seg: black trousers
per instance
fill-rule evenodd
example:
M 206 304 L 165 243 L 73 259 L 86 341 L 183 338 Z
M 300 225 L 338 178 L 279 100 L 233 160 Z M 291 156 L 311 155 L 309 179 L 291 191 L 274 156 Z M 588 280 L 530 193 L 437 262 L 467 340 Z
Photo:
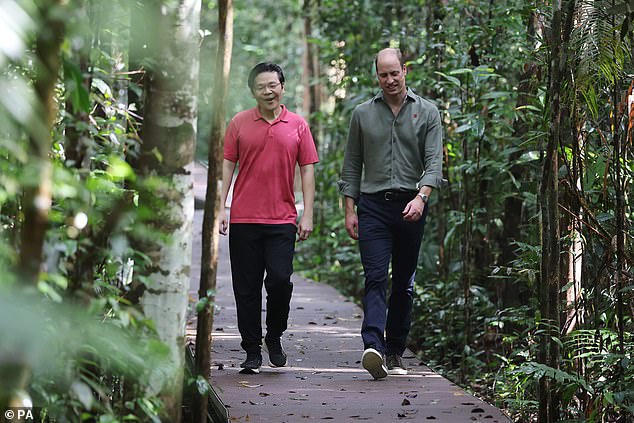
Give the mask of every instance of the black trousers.
M 237 310 L 238 328 L 242 339 L 241 346 L 247 352 L 260 352 L 262 341 L 262 324 L 261 320 L 262 300 L 262 289 L 263 283 L 266 290 L 266 340 L 279 339 L 287 328 L 287 324 L 293 285 L 290 280 L 293 270 L 293 260 L 296 230 L 296 226 L 292 224 L 230 224 L 229 242 L 233 287 Z

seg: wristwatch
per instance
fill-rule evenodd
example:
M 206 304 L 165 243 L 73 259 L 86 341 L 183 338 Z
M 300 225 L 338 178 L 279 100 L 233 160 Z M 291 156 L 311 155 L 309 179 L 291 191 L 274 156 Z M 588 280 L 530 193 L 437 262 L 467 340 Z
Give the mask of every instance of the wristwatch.
M 429 198 L 426 194 L 420 193 L 418 193 L 417 196 L 420 197 L 423 202 L 424 203 L 426 204 L 428 202 Z

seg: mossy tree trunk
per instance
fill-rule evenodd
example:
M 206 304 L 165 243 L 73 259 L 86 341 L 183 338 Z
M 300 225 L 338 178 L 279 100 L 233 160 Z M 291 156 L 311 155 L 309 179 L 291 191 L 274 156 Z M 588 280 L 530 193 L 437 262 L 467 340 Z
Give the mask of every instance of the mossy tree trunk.
M 149 388 L 150 393 L 158 393 L 165 403 L 166 421 L 178 422 L 181 418 L 181 409 L 184 361 L 184 339 L 186 323 L 187 295 L 190 280 L 194 203 L 192 174 L 195 148 L 199 62 L 199 38 L 200 0 L 181 0 L 174 2 L 155 1 L 144 2 L 142 6 L 143 16 L 150 24 L 145 35 L 147 56 L 141 59 L 145 66 L 144 103 L 144 119 L 140 154 L 135 164 L 138 177 L 139 208 L 150 216 L 146 222 L 148 231 L 141 240 L 137 239 L 135 247 L 146 255 L 150 262 L 143 266 L 144 288 L 139 300 L 146 316 L 154 321 L 159 337 L 170 347 L 170 362 L 174 365 L 168 369 L 155 369 Z

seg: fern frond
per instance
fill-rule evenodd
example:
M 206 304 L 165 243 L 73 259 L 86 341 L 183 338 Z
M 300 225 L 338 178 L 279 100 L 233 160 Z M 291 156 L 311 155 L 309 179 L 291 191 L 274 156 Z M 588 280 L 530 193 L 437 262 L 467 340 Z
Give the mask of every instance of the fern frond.
M 575 78 L 580 89 L 589 84 L 598 84 L 597 77 L 611 85 L 624 76 L 625 70 L 625 65 L 629 56 L 629 48 L 626 40 L 621 39 L 620 34 L 623 18 L 609 14 L 608 10 L 613 6 L 612 0 L 580 0 L 577 4 L 574 19 L 574 29 L 571 36 L 570 63 L 578 65 L 571 68 L 576 69 Z

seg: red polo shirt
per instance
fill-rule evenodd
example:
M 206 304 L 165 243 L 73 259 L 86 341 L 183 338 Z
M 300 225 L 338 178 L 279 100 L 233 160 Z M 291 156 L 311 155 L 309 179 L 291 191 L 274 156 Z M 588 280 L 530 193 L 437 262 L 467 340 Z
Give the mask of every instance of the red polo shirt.
M 295 207 L 294 180 L 296 163 L 302 166 L 318 162 L 318 157 L 310 129 L 303 118 L 282 106 L 282 111 L 279 117 L 272 123 L 267 122 L 261 115 L 257 107 L 238 113 L 230 122 L 226 131 L 224 146 L 224 158 L 233 162 L 238 162 L 238 173 L 234 187 L 231 205 L 230 223 L 284 224 L 289 223 L 296 224 L 297 212 Z

